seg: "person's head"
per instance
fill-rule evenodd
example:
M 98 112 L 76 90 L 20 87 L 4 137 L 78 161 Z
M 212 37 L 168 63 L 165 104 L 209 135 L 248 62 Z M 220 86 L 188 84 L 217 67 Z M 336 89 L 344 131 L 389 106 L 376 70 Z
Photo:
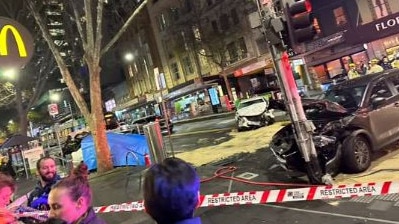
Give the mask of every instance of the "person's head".
M 0 173 L 0 208 L 4 208 L 10 203 L 11 199 L 12 196 L 15 190 L 15 183 L 13 178 L 12 177 L 2 173 Z
M 64 220 L 68 223 L 73 223 L 86 213 L 91 205 L 92 193 L 88 181 L 84 177 L 71 175 L 61 180 L 54 185 L 51 190 L 48 199 L 49 204 L 50 208 L 49 217 L 56 218 Z
M 350 63 L 349 66 L 350 69 L 355 69 L 356 67 L 357 66 L 353 63 Z
M 79 165 L 72 170 L 72 175 L 75 176 L 81 176 L 85 178 L 87 180 L 89 175 L 88 166 L 82 161 Z
M 42 157 L 36 162 L 37 173 L 42 181 L 46 183 L 50 183 L 51 182 L 56 178 L 57 174 L 57 169 L 56 164 L 54 159 L 50 157 Z
M 382 59 L 383 63 L 388 63 L 389 61 L 388 57 L 384 56 Z
M 195 209 L 197 206 L 199 197 L 200 179 L 193 167 L 181 159 L 175 158 L 167 158 L 161 163 L 152 165 L 145 174 L 144 185 L 144 203 L 147 213 L 158 223 L 172 223 L 192 217 Z
M 379 60 L 377 59 L 372 59 L 371 61 L 371 65 L 375 65 L 378 64 Z

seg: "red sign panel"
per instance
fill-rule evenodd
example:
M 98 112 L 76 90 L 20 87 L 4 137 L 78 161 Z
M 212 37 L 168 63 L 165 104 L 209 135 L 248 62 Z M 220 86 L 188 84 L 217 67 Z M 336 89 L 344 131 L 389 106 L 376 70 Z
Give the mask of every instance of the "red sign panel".
M 48 109 L 50 116 L 54 116 L 58 114 L 59 114 L 58 107 L 58 105 L 56 104 L 49 104 L 48 107 Z

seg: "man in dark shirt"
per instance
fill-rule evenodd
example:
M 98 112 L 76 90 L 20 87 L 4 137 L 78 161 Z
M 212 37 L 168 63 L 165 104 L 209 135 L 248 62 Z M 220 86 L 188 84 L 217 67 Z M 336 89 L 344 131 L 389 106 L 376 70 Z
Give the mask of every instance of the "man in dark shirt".
M 145 175 L 144 184 L 144 204 L 147 212 L 158 224 L 162 224 L 166 223 L 171 224 L 200 224 L 201 220 L 197 217 L 193 217 L 196 208 L 198 204 L 199 197 L 200 179 L 193 167 L 181 159 L 175 158 L 167 158 L 162 163 L 156 164 L 149 168 Z
M 56 164 L 54 159 L 50 157 L 43 157 L 38 160 L 36 165 L 37 167 L 37 173 L 39 177 L 39 180 L 34 190 L 29 194 L 27 206 L 32 208 L 42 210 L 49 210 L 49 206 L 47 201 L 49 192 L 50 192 L 52 186 L 56 183 L 61 179 L 59 175 L 57 175 L 57 169 Z

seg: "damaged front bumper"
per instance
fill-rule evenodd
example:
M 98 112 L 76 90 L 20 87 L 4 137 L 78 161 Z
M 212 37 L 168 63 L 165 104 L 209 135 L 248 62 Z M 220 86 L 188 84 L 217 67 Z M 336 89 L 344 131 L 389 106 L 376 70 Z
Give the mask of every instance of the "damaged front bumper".
M 270 148 L 273 154 L 281 167 L 286 170 L 292 172 L 292 171 L 306 173 L 306 164 L 293 136 L 291 135 L 285 136 L 275 136 L 270 144 Z M 320 163 L 323 170 L 326 174 L 336 175 L 339 170 L 342 153 L 341 145 L 337 144 L 337 140 L 335 137 L 324 135 L 315 135 L 313 139 Z M 290 130 L 282 130 L 286 128 L 286 126 L 275 135 L 280 134 Z

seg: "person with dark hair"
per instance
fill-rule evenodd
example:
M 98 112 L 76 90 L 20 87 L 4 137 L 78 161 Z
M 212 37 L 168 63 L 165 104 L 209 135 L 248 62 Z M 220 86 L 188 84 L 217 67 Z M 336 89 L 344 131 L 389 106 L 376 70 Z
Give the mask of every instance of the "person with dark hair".
M 61 179 L 57 173 L 57 169 L 55 160 L 51 157 L 43 157 L 38 160 L 36 164 L 37 172 L 39 180 L 35 188 L 29 195 L 28 199 L 27 206 L 35 209 L 44 210 L 49 210 L 48 201 L 47 203 L 49 193 L 51 189 L 51 187 Z
M 69 224 L 71 223 L 80 224 L 106 224 L 103 220 L 97 217 L 92 207 L 92 193 L 88 182 L 86 177 L 78 175 L 71 175 L 57 182 L 52 188 L 49 195 L 49 203 L 50 207 L 49 218 L 56 218 L 64 220 Z
M 200 179 L 193 167 L 181 159 L 175 158 L 167 158 L 161 163 L 155 164 L 146 172 L 144 182 L 144 205 L 148 214 L 159 224 L 200 224 L 201 222 L 200 217 L 193 217 L 199 199 Z
M 75 176 L 81 176 L 85 178 L 87 181 L 88 179 L 89 174 L 88 167 L 83 161 L 81 161 L 78 166 L 73 169 L 71 174 Z

